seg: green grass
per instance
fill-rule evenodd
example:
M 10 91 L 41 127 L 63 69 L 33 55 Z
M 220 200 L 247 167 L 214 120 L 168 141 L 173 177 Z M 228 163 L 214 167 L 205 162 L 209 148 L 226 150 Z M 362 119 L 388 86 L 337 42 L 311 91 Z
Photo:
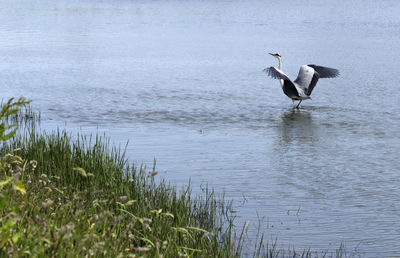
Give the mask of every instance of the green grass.
M 231 211 L 231 203 L 216 197 L 212 190 L 205 189 L 203 194 L 194 196 L 189 186 L 179 191 L 164 181 L 154 183 L 155 168 L 136 167 L 129 164 L 120 148 L 113 147 L 105 137 L 90 137 L 79 135 L 74 136 L 65 131 L 60 130 L 50 133 L 38 132 L 35 125 L 39 117 L 29 109 L 21 113 L 17 122 L 25 128 L 10 140 L 1 144 L 0 181 L 0 257 L 12 256 L 41 257 L 46 256 L 69 257 L 93 256 L 122 257 L 236 257 L 243 256 L 243 248 L 247 225 L 236 234 L 233 228 L 233 217 Z M 306 250 L 297 254 L 294 250 L 286 251 L 276 248 L 276 241 L 271 244 L 265 243 L 262 236 L 256 243 L 250 256 L 259 257 L 315 257 L 319 255 Z M 331 256 L 341 257 L 344 253 L 340 250 Z
M 130 167 L 122 151 L 110 145 L 109 141 L 101 137 L 72 136 L 65 131 L 58 131 L 48 134 L 31 129 L 14 137 L 11 141 L 2 144 L 1 151 L 3 166 L 0 176 L 1 186 L 1 202 L 0 221 L 1 231 L 0 254 L 18 256 L 66 256 L 71 257 L 89 255 L 123 256 L 136 255 L 175 257 L 180 256 L 196 257 L 213 256 L 225 257 L 238 255 L 232 239 L 232 220 L 229 216 L 229 207 L 216 199 L 213 191 L 206 190 L 203 196 L 193 197 L 189 186 L 179 192 L 164 181 L 155 184 L 151 172 L 143 167 Z
M 35 170 L 36 162 L 26 162 L 17 155 L 7 155 L 3 161 L 14 164 L 14 168 L 6 171 L 7 176 L 13 180 L 15 185 L 9 184 L 2 188 L 2 235 L 5 225 L 8 225 L 7 242 L 4 238 L 1 246 L 3 254 L 20 255 L 81 256 L 87 254 L 112 256 L 145 253 L 152 256 L 162 254 L 167 257 L 180 255 L 209 256 L 229 256 L 235 253 L 230 247 L 229 232 L 225 235 L 218 226 L 214 218 L 216 202 L 210 193 L 208 202 L 201 202 L 190 199 L 190 192 L 186 191 L 179 195 L 171 188 L 163 184 L 151 187 L 148 183 L 144 174 L 137 177 L 126 177 L 126 181 L 119 182 L 111 180 L 102 187 L 96 180 L 97 173 L 90 174 L 82 169 L 70 169 L 70 177 L 64 178 L 56 173 L 58 167 L 52 166 L 53 173 L 44 173 L 38 162 Z M 23 185 L 19 184 L 19 191 L 15 187 L 22 178 Z M 7 178 L 1 178 L 4 183 Z M 75 183 L 80 187 L 75 187 Z

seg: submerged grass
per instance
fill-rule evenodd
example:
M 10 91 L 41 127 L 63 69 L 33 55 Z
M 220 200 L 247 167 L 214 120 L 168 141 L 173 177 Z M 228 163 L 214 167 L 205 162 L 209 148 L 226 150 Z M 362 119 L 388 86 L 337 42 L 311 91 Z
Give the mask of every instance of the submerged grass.
M 78 256 L 155 257 L 236 257 L 243 256 L 243 248 L 247 225 L 236 235 L 233 229 L 233 217 L 231 213 L 231 203 L 216 197 L 213 191 L 205 188 L 202 195 L 193 197 L 190 186 L 179 191 L 163 180 L 156 184 L 153 177 L 156 173 L 155 168 L 148 170 L 144 167 L 130 166 L 121 149 L 111 146 L 110 141 L 103 137 L 73 136 L 65 131 L 60 130 L 50 133 L 39 132 L 34 125 L 39 117 L 34 115 L 29 108 L 30 115 L 20 114 L 21 121 L 32 121 L 22 132 L 7 142 L 3 142 L 0 149 L 1 158 L 0 167 L 0 256 L 57 256 L 74 257 Z M 264 243 L 262 237 L 257 242 L 251 257 L 314 257 L 319 256 L 307 250 L 299 253 L 292 251 L 285 252 L 276 248 L 276 242 L 271 245 Z M 341 257 L 344 252 L 340 251 L 332 256 Z

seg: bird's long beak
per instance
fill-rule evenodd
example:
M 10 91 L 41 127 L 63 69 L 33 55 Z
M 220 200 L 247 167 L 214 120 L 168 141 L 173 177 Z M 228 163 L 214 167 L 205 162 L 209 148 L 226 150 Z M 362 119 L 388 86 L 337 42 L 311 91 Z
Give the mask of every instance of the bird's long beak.
M 274 54 L 269 52 L 268 54 L 272 55 L 273 57 L 274 55 Z

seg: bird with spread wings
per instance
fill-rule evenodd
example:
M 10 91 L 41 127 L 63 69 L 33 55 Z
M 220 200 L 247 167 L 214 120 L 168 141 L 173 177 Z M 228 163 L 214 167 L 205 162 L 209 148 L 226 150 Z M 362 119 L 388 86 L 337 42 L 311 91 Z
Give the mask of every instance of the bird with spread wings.
M 313 64 L 301 66 L 297 78 L 292 82 L 287 75 L 282 71 L 282 59 L 280 54 L 276 53 L 268 53 L 275 57 L 279 60 L 279 64 L 278 68 L 274 67 L 270 67 L 263 70 L 266 74 L 275 79 L 279 79 L 282 87 L 283 92 L 290 98 L 292 99 L 294 108 L 299 108 L 301 102 L 307 99 L 311 99 L 310 94 L 311 96 L 312 91 L 320 78 L 333 78 L 339 76 L 339 70 L 332 68 L 314 65 Z M 295 101 L 299 101 L 296 107 L 295 105 Z

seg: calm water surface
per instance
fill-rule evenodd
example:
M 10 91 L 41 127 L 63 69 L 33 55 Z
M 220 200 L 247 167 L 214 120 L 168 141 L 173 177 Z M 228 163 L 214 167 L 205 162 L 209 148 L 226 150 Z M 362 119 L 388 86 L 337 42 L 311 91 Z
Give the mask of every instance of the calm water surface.
M 349 252 L 356 251 L 368 257 L 400 255 L 400 118 L 399 111 L 400 1 L 345 1 L 330 4 L 320 1 L 294 1 L 290 4 L 279 1 L 22 1 L 1 0 L 0 7 L 0 92 L 3 99 L 22 95 L 33 100 L 34 106 L 42 111 L 45 127 L 65 126 L 88 133 L 105 132 L 118 144 L 129 140 L 128 153 L 130 161 L 151 166 L 154 156 L 161 176 L 179 187 L 191 181 L 194 191 L 200 191 L 200 186 L 208 184 L 234 201 L 239 213 L 238 225 L 250 220 L 250 237 L 254 236 L 259 216 L 262 230 L 269 239 L 277 237 L 280 244 L 301 249 L 310 245 L 315 250 L 335 250 L 343 241 Z M 268 78 L 260 70 L 278 63 L 267 51 L 279 52 L 283 57 L 283 69 L 292 79 L 296 76 L 300 65 L 310 63 L 340 68 L 341 78 L 320 80 L 310 101 L 305 101 L 300 111 L 291 111 L 291 101 L 282 93 L 278 81 Z

